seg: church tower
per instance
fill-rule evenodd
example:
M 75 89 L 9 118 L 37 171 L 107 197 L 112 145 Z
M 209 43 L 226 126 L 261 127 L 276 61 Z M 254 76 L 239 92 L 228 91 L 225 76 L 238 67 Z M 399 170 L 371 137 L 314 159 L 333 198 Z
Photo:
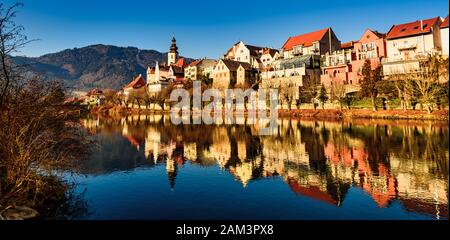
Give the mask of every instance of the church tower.
M 178 47 L 176 45 L 176 40 L 174 36 L 172 39 L 172 42 L 169 53 L 168 54 L 168 65 L 176 64 L 175 63 L 178 57 Z

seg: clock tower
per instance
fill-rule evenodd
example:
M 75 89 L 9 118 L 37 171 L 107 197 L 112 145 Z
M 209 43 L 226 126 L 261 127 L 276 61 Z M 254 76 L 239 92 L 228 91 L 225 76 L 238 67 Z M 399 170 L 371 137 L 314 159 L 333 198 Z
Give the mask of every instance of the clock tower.
M 168 55 L 168 65 L 176 64 L 175 63 L 178 57 L 178 47 L 176 45 L 176 41 L 175 37 L 172 38 L 172 42 Z

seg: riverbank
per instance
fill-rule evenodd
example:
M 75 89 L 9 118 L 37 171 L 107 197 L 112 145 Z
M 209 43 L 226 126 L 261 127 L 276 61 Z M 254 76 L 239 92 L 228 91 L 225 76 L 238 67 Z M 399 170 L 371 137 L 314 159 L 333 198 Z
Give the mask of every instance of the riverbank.
M 415 110 L 380 110 L 376 111 L 364 109 L 345 109 L 341 110 L 335 109 L 296 109 L 294 110 L 279 110 L 279 116 L 301 117 L 318 118 L 337 118 L 344 119 L 342 118 L 353 119 L 389 119 L 398 120 L 403 119 L 408 120 L 429 120 L 448 121 L 449 114 L 449 110 L 440 110 L 429 113 L 427 111 Z
M 286 110 L 278 110 L 279 117 L 302 117 L 322 119 L 381 119 L 404 120 L 427 120 L 448 121 L 449 117 L 449 110 L 438 110 L 431 113 L 421 110 L 380 110 L 376 111 L 365 109 L 341 109 L 343 110 L 335 109 L 294 109 L 290 110 L 284 109 Z M 170 113 L 170 110 L 137 109 L 126 108 L 121 106 L 103 106 L 99 107 L 94 107 L 90 112 L 95 115 L 118 116 L 128 115 L 132 114 L 149 115 L 157 113 Z

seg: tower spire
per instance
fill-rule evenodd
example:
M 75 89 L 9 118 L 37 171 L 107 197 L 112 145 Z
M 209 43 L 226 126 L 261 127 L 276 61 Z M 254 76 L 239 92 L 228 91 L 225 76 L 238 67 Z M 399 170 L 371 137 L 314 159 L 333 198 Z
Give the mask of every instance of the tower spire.
M 171 43 L 171 46 L 169 50 L 168 57 L 168 64 L 170 65 L 175 63 L 177 58 L 178 58 L 178 48 L 176 44 L 176 40 L 174 34 L 173 35 Z

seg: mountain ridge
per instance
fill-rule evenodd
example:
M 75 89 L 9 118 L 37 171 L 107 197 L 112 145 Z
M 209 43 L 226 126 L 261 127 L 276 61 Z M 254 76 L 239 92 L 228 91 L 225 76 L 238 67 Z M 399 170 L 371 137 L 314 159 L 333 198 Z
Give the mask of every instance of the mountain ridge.
M 140 74 L 145 75 L 148 66 L 154 66 L 157 61 L 162 63 L 167 61 L 167 52 L 161 52 L 154 50 L 146 50 L 131 46 L 127 47 L 120 47 L 112 45 L 98 44 L 94 44 L 79 48 L 66 49 L 58 52 L 45 54 L 38 57 L 14 56 L 13 60 L 16 64 L 24 66 L 26 72 L 41 75 L 46 79 L 53 80 L 62 80 L 67 87 L 79 90 L 88 90 L 93 88 L 110 89 L 119 89 L 131 81 L 136 76 Z M 189 57 L 185 59 L 192 61 Z

